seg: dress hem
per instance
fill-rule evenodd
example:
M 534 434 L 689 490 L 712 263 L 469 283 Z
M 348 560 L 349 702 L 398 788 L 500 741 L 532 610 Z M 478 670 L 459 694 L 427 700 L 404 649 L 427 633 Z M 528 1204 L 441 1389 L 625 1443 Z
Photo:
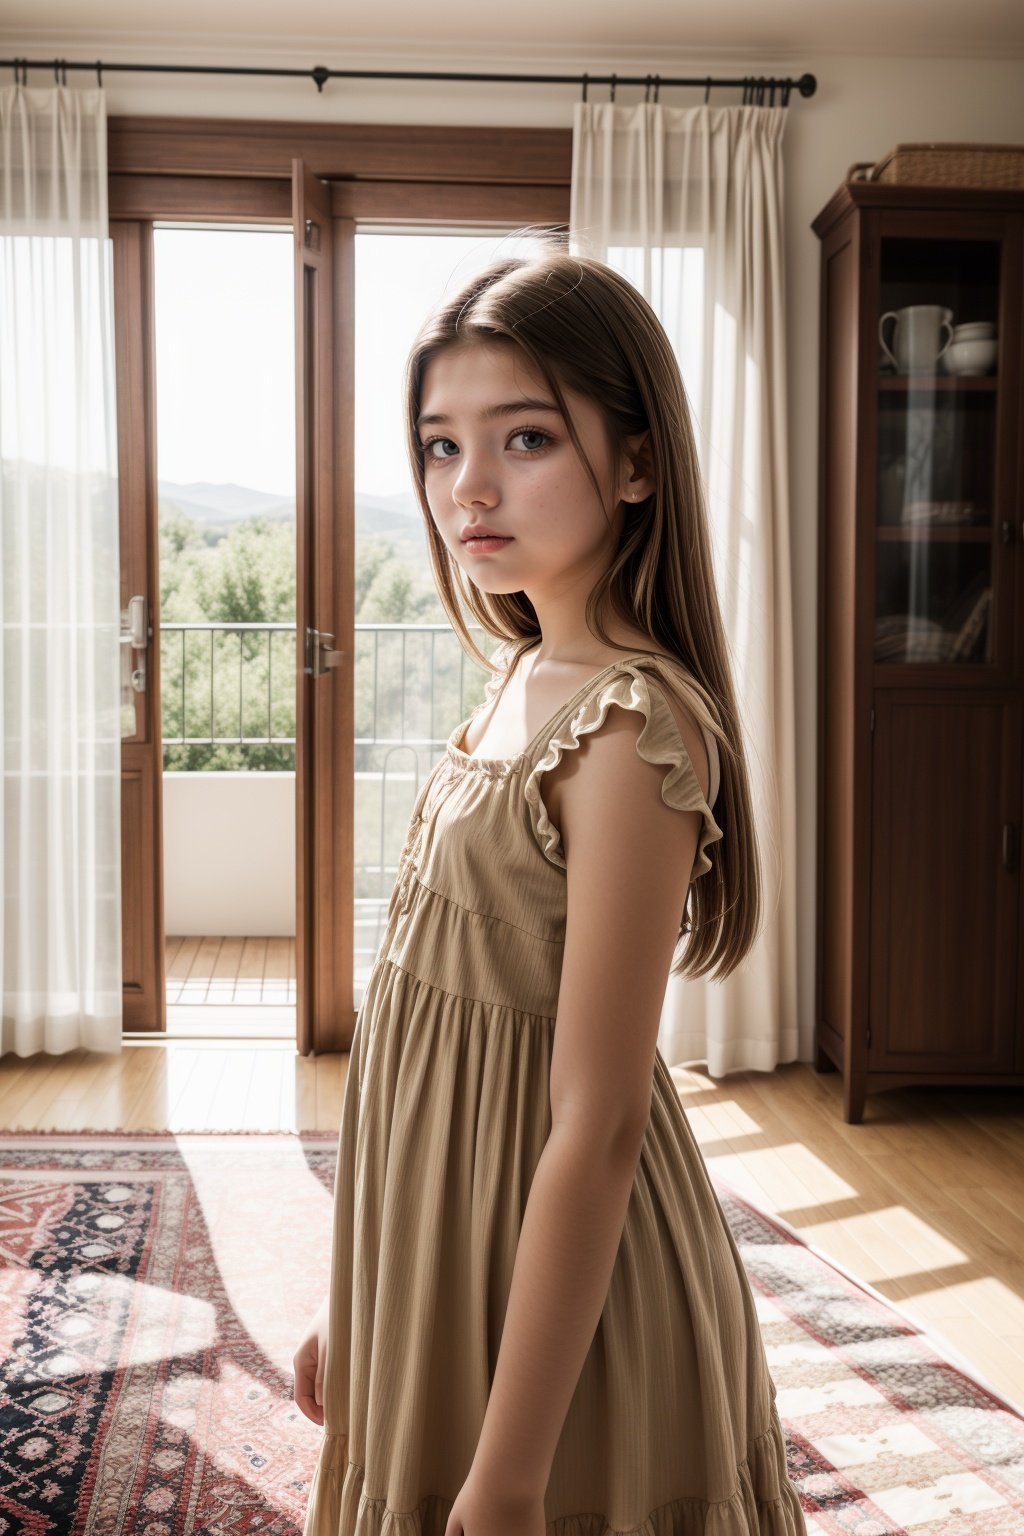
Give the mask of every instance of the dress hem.
M 627 1527 L 612 1526 L 603 1513 L 591 1512 L 562 1515 L 546 1523 L 547 1536 L 805 1536 L 806 1526 L 797 1490 L 785 1475 L 786 1453 L 781 1423 L 775 1413 L 766 1430 L 752 1440 L 748 1457 L 737 1469 L 738 1485 L 731 1497 L 713 1501 L 691 1496 L 676 1497 L 652 1511 L 640 1524 Z M 384 1498 L 374 1498 L 364 1487 L 365 1470 L 347 1456 L 347 1437 L 344 1433 L 326 1432 L 310 1490 L 303 1536 L 444 1536 L 454 1499 L 440 1494 L 426 1494 L 415 1509 L 402 1512 L 391 1509 Z

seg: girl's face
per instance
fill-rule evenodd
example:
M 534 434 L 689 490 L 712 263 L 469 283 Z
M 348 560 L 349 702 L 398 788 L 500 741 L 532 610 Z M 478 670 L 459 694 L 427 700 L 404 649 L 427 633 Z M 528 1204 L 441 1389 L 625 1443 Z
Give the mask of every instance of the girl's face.
M 429 510 L 446 545 L 473 583 L 491 594 L 524 591 L 531 597 L 566 592 L 580 580 L 589 587 L 606 566 L 616 545 L 626 504 L 650 493 L 654 483 L 646 476 L 633 477 L 633 465 L 625 455 L 621 464 L 613 463 L 598 409 L 588 398 L 563 387 L 582 446 L 604 491 L 603 505 L 574 446 L 548 388 L 513 345 L 473 343 L 448 347 L 429 362 L 423 374 L 418 436 L 424 446 L 424 481 Z M 502 536 L 507 542 L 488 546 L 469 543 L 466 537 L 479 528 Z

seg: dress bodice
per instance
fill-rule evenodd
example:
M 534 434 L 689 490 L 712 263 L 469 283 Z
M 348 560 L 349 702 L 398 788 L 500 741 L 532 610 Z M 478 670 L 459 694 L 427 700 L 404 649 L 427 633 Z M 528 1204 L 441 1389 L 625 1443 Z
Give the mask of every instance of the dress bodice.
M 712 811 L 719 785 L 719 759 L 710 710 L 701 691 L 672 664 L 646 653 L 617 660 L 590 678 L 540 730 L 525 750 L 509 758 L 473 757 L 458 745 L 475 713 L 456 727 L 417 796 L 393 894 L 381 954 L 441 989 L 553 1018 L 557 1002 L 567 909 L 566 866 L 559 833 L 548 816 L 543 796 L 543 777 L 584 735 L 599 728 L 612 705 L 637 710 L 645 719 L 636 743 L 640 756 L 667 769 L 661 785 L 664 801 L 680 809 L 700 809 L 703 819 L 691 881 L 712 868 L 707 849 L 724 835 Z M 709 794 L 705 798 L 666 695 L 672 689 L 683 695 L 701 725 L 709 756 Z

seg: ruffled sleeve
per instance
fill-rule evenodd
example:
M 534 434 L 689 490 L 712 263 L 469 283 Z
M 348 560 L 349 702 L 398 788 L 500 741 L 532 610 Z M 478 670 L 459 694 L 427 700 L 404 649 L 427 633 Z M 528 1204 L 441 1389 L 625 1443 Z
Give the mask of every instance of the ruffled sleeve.
M 712 869 L 708 848 L 724 836 L 704 796 L 690 757 L 660 683 L 634 665 L 625 665 L 583 700 L 571 715 L 561 720 L 524 782 L 524 792 L 536 841 L 548 861 L 565 870 L 566 866 L 559 830 L 550 822 L 541 794 L 542 775 L 557 765 L 565 752 L 578 749 L 581 737 L 600 728 L 613 704 L 642 713 L 645 721 L 635 744 L 642 759 L 667 768 L 660 788 L 664 802 L 680 810 L 700 810 L 702 821 L 690 882 Z M 717 795 L 719 771 L 716 739 L 701 723 L 709 757 L 710 776 L 709 795 L 712 803 Z

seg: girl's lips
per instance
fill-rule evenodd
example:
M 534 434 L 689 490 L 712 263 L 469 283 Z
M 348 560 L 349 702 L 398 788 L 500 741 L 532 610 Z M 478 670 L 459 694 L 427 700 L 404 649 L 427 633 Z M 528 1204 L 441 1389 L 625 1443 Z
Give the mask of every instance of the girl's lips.
M 501 536 L 482 535 L 463 540 L 465 546 L 473 553 L 481 553 L 495 551 L 512 541 L 511 537 Z

